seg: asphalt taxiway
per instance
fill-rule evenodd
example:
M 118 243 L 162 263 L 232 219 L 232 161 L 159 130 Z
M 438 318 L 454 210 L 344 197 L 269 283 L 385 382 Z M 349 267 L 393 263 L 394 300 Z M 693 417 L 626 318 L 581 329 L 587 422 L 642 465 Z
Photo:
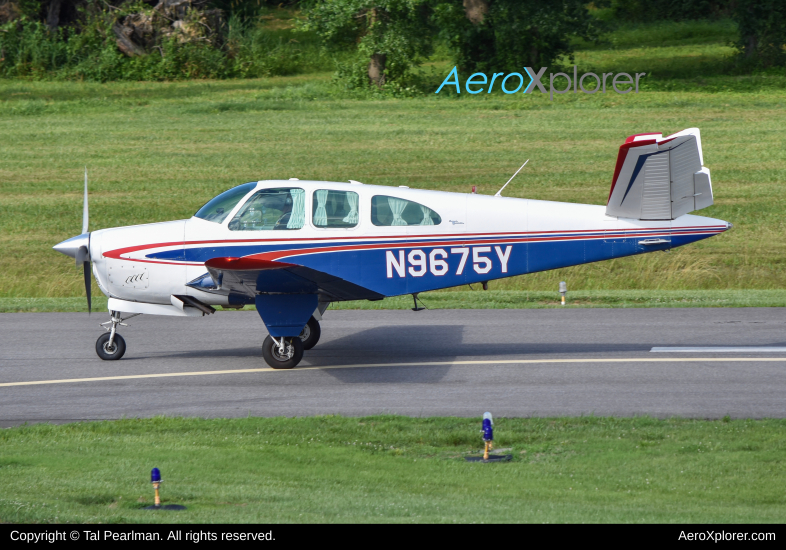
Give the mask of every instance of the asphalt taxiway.
M 261 358 L 261 342 L 267 332 L 255 311 L 223 312 L 201 318 L 136 317 L 120 330 L 129 348 L 122 361 L 102 362 L 95 354 L 94 343 L 108 314 L 41 313 L 0 315 L 0 427 L 30 422 L 59 422 L 167 415 L 219 417 L 333 414 L 356 415 L 391 413 L 417 416 L 445 415 L 478 416 L 488 410 L 499 416 L 638 415 L 701 417 L 786 417 L 786 310 L 779 308 L 689 308 L 675 309 L 430 310 L 426 311 L 328 311 L 322 324 L 322 340 L 293 371 L 274 371 Z

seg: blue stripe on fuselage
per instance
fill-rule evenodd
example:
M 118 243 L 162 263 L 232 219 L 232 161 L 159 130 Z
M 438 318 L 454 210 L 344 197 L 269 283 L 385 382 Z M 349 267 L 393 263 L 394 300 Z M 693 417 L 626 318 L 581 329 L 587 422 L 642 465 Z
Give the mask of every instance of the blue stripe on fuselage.
M 436 236 L 419 241 L 415 240 L 336 242 L 313 243 L 243 244 L 195 247 L 149 254 L 147 258 L 170 259 L 184 254 L 189 262 L 202 262 L 215 257 L 239 257 L 273 251 L 293 251 L 280 257 L 281 261 L 294 263 L 333 275 L 386 296 L 393 296 L 485 281 L 672 248 L 713 236 L 718 233 L 688 234 L 676 229 L 668 238 L 668 230 L 637 230 L 637 236 L 617 238 L 588 238 L 584 235 L 565 234 L 566 240 L 515 242 L 504 243 L 505 236 L 492 236 L 468 238 L 442 238 Z M 488 247 L 492 250 L 479 254 L 491 260 L 492 268 L 486 273 L 478 273 L 474 266 L 472 248 Z M 447 272 L 441 275 L 434 274 L 429 256 L 434 249 L 444 249 L 448 254 L 446 258 L 438 258 L 448 264 Z M 405 275 L 401 277 L 396 269 L 392 269 L 391 277 L 387 277 L 388 250 L 398 259 L 399 251 L 403 251 Z M 638 244 L 650 232 L 664 235 L 671 243 L 646 246 Z M 319 253 L 298 254 L 298 250 L 347 245 L 348 250 Z M 451 248 L 462 248 L 462 242 L 469 251 L 462 273 L 457 273 L 462 255 L 449 253 Z M 421 250 L 426 259 L 425 271 L 421 276 L 422 267 L 417 265 L 420 255 L 415 255 L 416 264 L 408 260 L 412 250 Z M 502 262 L 496 250 L 497 245 L 504 254 L 507 247 L 511 247 L 506 273 L 502 271 Z M 354 250 L 351 246 L 373 244 L 375 248 Z M 433 246 L 434 241 L 450 241 L 454 244 Z M 476 240 L 500 240 L 493 244 L 472 241 Z M 511 240 L 525 236 L 513 235 Z M 549 238 L 557 237 L 550 233 Z
M 501 244 L 497 245 L 468 245 L 469 253 L 462 274 L 457 273 L 461 258 L 460 254 L 449 254 L 451 246 L 426 247 L 413 243 L 403 249 L 405 261 L 405 276 L 401 277 L 395 268 L 391 270 L 391 277 L 387 276 L 387 251 L 391 251 L 397 260 L 401 248 L 348 250 L 338 253 L 294 255 L 280 258 L 282 261 L 295 263 L 336 276 L 387 296 L 393 296 L 468 284 L 638 254 L 671 248 L 712 236 L 708 234 L 698 235 L 679 235 L 671 238 L 671 243 L 645 246 L 638 243 L 643 237 L 624 239 L 585 239 Z M 489 246 L 491 251 L 480 254 L 491 260 L 492 268 L 488 273 L 478 273 L 475 268 L 472 251 L 476 246 Z M 448 258 L 440 258 L 448 264 L 448 271 L 442 275 L 435 274 L 431 269 L 430 252 L 438 248 L 448 251 Z M 422 267 L 409 261 L 409 253 L 414 250 L 422 250 L 427 260 L 425 273 L 418 275 Z M 507 246 L 512 247 L 507 263 L 507 272 L 502 272 L 502 263 L 494 247 L 499 246 L 504 253 Z

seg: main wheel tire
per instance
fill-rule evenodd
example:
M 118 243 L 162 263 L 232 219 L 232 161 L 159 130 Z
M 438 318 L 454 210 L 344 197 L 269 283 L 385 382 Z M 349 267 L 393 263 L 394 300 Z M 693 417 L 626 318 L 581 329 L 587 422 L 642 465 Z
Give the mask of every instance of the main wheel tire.
M 290 369 L 295 367 L 302 360 L 303 354 L 303 344 L 299 337 L 285 337 L 285 348 L 286 352 L 283 356 L 279 352 L 279 346 L 272 337 L 268 335 L 265 339 L 263 345 L 263 357 L 266 363 L 274 369 Z
M 321 330 L 319 322 L 312 316 L 304 328 L 299 337 L 303 344 L 303 350 L 311 350 L 319 341 L 321 334 Z
M 95 348 L 98 356 L 103 360 L 118 360 L 123 357 L 126 350 L 126 344 L 121 334 L 115 333 L 112 347 L 109 346 L 110 333 L 104 333 L 97 339 Z

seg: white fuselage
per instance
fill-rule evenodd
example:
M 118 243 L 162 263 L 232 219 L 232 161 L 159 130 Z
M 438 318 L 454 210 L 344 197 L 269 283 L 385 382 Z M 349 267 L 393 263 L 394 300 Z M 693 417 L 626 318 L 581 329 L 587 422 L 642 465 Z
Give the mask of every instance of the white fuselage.
M 190 288 L 187 283 L 207 273 L 204 262 L 212 257 L 258 255 L 328 271 L 388 296 L 573 265 L 678 246 L 719 233 L 730 226 L 726 222 L 688 214 L 672 221 L 645 221 L 605 216 L 605 206 L 577 204 L 344 183 L 284 180 L 259 182 L 253 191 L 264 188 L 297 187 L 305 190 L 305 225 L 296 231 L 231 231 L 228 223 L 246 199 L 241 200 L 221 224 L 198 218 L 92 231 L 90 245 L 93 273 L 102 292 L 109 297 L 132 302 L 170 304 L 172 295 L 190 295 L 207 304 L 228 305 L 228 296 Z M 370 204 L 374 195 L 390 196 L 417 202 L 437 212 L 442 219 L 439 225 L 378 226 L 371 223 Z M 359 195 L 357 226 L 350 228 L 323 228 L 313 224 L 314 192 L 319 189 L 350 190 Z M 384 250 L 404 251 L 409 270 L 399 282 L 400 274 L 384 263 Z M 459 273 L 460 254 L 451 255 L 458 247 L 480 248 L 481 252 L 471 254 Z M 486 272 L 475 258 L 489 258 L 493 268 Z M 438 259 L 445 258 L 443 271 Z

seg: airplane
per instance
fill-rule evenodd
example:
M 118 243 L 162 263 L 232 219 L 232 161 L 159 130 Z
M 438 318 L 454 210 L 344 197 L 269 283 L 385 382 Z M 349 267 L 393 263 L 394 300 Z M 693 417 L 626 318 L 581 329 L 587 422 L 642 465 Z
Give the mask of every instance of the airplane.
M 665 137 L 657 133 L 630 135 L 620 147 L 606 206 L 502 197 L 502 188 L 496 195 L 444 192 L 346 182 L 301 181 L 297 179 L 254 181 L 231 188 L 208 201 L 190 219 L 89 231 L 86 173 L 82 233 L 53 247 L 83 267 L 89 310 L 91 306 L 91 273 L 107 298 L 110 317 L 96 343 L 96 352 L 102 360 L 120 360 L 127 345 L 117 328 L 134 315 L 198 316 L 215 313 L 215 307 L 238 308 L 254 304 L 268 332 L 261 351 L 266 364 L 275 369 L 293 369 L 320 338 L 322 316 L 330 303 L 351 300 L 381 300 L 387 297 L 412 294 L 416 311 L 418 293 L 487 281 L 530 273 L 674 248 L 716 235 L 733 227 L 726 221 L 688 214 L 714 204 L 709 168 L 704 167 L 700 131 L 694 127 Z

